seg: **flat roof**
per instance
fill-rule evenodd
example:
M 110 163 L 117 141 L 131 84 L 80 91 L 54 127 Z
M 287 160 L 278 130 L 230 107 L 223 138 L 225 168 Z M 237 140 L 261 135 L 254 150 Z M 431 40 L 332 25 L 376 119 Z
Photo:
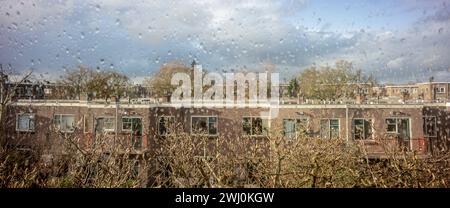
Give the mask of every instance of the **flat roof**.
M 450 82 L 431 82 L 431 84 L 450 84 Z M 418 84 L 430 84 L 430 82 L 422 82 L 420 83 L 415 83 Z
M 194 105 L 194 104 L 181 106 L 183 105 L 172 103 L 153 103 L 143 104 L 123 103 L 119 103 L 119 108 L 146 108 L 169 107 L 182 108 L 180 107 L 189 108 L 278 108 L 282 109 L 286 108 L 311 109 L 323 108 L 334 109 L 357 108 L 391 108 L 395 109 L 406 108 L 421 108 L 429 106 L 440 107 L 450 107 L 450 102 L 445 103 L 431 103 L 409 104 L 400 104 L 402 103 L 394 104 L 280 104 L 276 105 L 276 104 L 263 103 L 259 104 L 231 104 L 227 105 L 223 103 L 206 103 Z M 66 102 L 52 101 L 54 102 L 30 100 L 32 101 L 20 101 L 11 103 L 12 106 L 38 106 L 46 107 L 44 106 L 59 107 L 76 107 L 99 108 L 116 108 L 116 104 L 114 102 L 108 103 L 94 103 L 83 101 L 79 101 L 67 102 L 67 100 L 62 100 Z

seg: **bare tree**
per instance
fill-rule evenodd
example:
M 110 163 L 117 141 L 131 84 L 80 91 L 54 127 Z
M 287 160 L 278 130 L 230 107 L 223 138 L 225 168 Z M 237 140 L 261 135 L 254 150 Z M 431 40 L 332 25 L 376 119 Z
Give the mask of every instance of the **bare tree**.
M 362 71 L 354 68 L 352 63 L 344 60 L 340 60 L 336 62 L 335 67 L 326 66 L 318 67 L 309 67 L 302 72 L 299 77 L 300 89 L 306 98 L 313 99 L 334 100 L 344 98 L 355 98 L 362 84 L 370 87 L 376 84 L 375 79 L 371 76 L 365 76 Z
M 167 63 L 163 64 L 158 71 L 154 73 L 151 77 L 146 78 L 143 83 L 144 86 L 148 88 L 154 97 L 169 97 L 175 88 L 175 86 L 171 85 L 171 80 L 172 76 L 176 73 L 181 72 L 190 74 L 192 69 L 182 63 L 177 61 Z
M 66 71 L 66 72 L 58 82 L 62 85 L 65 86 L 69 86 L 67 87 L 66 98 L 69 99 L 81 99 L 82 95 L 88 91 L 87 86 L 88 88 L 88 83 L 92 80 L 93 72 L 92 70 L 84 66 L 79 65 L 76 69 Z
M 264 137 L 243 136 L 231 139 L 220 136 L 212 137 L 207 135 L 183 133 L 182 124 L 175 124 L 172 133 L 162 135 L 155 140 L 154 151 L 143 154 L 136 151 L 132 144 L 123 138 L 113 141 L 109 134 L 98 134 L 93 138 L 69 133 L 59 132 L 51 128 L 50 145 L 33 160 L 24 161 L 23 153 L 19 154 L 11 150 L 0 150 L 0 187 L 141 187 L 145 186 L 154 187 L 273 187 L 277 188 L 292 187 L 414 187 L 450 187 L 450 157 L 448 153 L 437 156 L 423 157 L 412 151 L 407 151 L 391 143 L 392 139 L 377 138 L 373 141 L 381 145 L 385 158 L 371 159 L 364 144 L 357 142 L 349 143 L 342 139 L 330 139 L 326 140 L 309 136 L 301 133 L 294 138 L 289 139 L 275 133 Z M 74 132 L 81 131 L 77 127 Z M 43 152 L 52 156 L 44 156 Z
M 81 99 L 85 95 L 91 98 L 102 98 L 107 100 L 114 96 L 115 97 L 121 97 L 125 95 L 131 84 L 129 78 L 125 75 L 115 71 L 94 70 L 80 65 L 77 69 L 67 71 L 65 75 L 58 82 L 67 87 L 67 95 L 66 97 L 70 98 Z

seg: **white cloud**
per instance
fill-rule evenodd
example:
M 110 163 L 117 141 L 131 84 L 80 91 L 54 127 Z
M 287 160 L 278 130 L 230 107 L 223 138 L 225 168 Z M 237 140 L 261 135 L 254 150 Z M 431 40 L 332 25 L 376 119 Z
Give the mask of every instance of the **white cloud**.
M 0 19 L 0 23 L 6 26 L 15 27 L 34 27 L 38 25 L 51 25 L 56 23 L 63 19 L 67 15 L 71 12 L 74 7 L 74 0 L 34 0 L 26 1 L 8 0 L 4 0 L 0 5 L 0 14 L 3 16 Z
M 400 57 L 389 61 L 386 65 L 390 70 L 395 69 L 402 68 L 404 63 L 405 58 L 404 57 Z
M 269 61 L 290 73 L 312 64 L 332 64 L 338 59 L 346 59 L 354 62 L 356 66 L 384 78 L 390 78 L 400 74 L 399 79 L 418 79 L 429 75 L 430 70 L 434 73 L 446 73 L 450 62 L 446 57 L 450 52 L 450 24 L 448 10 L 442 9 L 433 14 L 427 14 L 408 29 L 378 29 L 370 28 L 335 31 L 329 31 L 329 27 L 305 28 L 296 21 L 296 14 L 308 5 L 307 1 L 285 0 L 281 1 L 269 0 L 230 1 L 202 0 L 169 1 L 165 0 L 147 1 L 103 0 L 81 1 L 66 0 L 36 1 L 24 1 L 24 5 L 14 0 L 8 0 L 0 5 L 0 13 L 9 13 L 9 17 L 0 19 L 0 24 L 5 25 L 0 30 L 5 36 L 0 37 L 3 45 L 8 41 L 15 51 L 23 42 L 27 43 L 33 36 L 29 34 L 26 40 L 18 40 L 5 29 L 14 22 L 19 25 L 17 30 L 24 30 L 27 24 L 61 35 L 61 29 L 57 32 L 48 27 L 64 21 L 64 35 L 72 38 L 62 37 L 57 44 L 46 43 L 55 47 L 63 47 L 63 52 L 53 52 L 63 55 L 66 48 L 80 53 L 69 57 L 85 56 L 96 61 L 105 57 L 110 61 L 120 60 L 114 65 L 141 70 L 158 67 L 165 60 L 178 59 L 190 60 L 196 57 L 213 68 L 246 66 L 254 69 Z M 405 0 L 403 9 L 420 9 L 423 1 L 410 2 Z M 441 8 L 443 3 L 439 2 L 428 8 Z M 83 40 L 76 40 L 75 36 L 79 37 L 81 32 L 87 37 Z M 41 42 L 31 47 L 25 44 L 24 49 L 37 47 Z M 1 51 L 11 51 L 6 47 L 0 46 Z M 94 49 L 81 48 L 86 45 Z M 35 32 L 34 36 L 45 35 Z M 20 15 L 15 14 L 15 10 L 20 11 Z M 96 35 L 97 27 L 101 32 Z M 52 68 L 49 64 L 45 69 Z

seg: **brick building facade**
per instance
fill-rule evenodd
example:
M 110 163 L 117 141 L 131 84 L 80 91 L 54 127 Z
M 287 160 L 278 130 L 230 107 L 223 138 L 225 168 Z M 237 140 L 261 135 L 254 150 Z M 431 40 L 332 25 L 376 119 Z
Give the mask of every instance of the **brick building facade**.
M 415 104 L 332 105 L 304 105 L 292 104 L 279 106 L 279 113 L 277 117 L 260 117 L 262 111 L 268 111 L 267 107 L 243 108 L 225 108 L 219 107 L 197 108 L 175 108 L 167 104 L 100 104 L 78 101 L 55 102 L 35 101 L 22 101 L 11 104 L 8 108 L 8 126 L 6 136 L 8 144 L 24 148 L 48 147 L 61 142 L 61 135 L 76 137 L 84 144 L 88 144 L 100 134 L 114 139 L 115 142 L 132 145 L 137 153 L 153 153 L 158 141 L 175 126 L 177 132 L 183 132 L 189 135 L 199 135 L 207 137 L 212 145 L 216 139 L 235 139 L 239 137 L 258 138 L 264 138 L 268 136 L 279 136 L 289 139 L 295 139 L 304 136 L 325 139 L 343 139 L 349 142 L 359 142 L 365 145 L 370 155 L 377 157 L 383 155 L 383 144 L 391 144 L 407 150 L 414 150 L 422 154 L 437 153 L 443 151 L 447 151 L 450 144 L 450 106 L 441 103 L 429 104 Z

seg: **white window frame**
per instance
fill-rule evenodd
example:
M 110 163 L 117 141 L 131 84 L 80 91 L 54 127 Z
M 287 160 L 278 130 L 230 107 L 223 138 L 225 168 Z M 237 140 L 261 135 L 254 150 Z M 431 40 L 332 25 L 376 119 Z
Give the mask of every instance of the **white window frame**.
M 44 92 L 46 95 L 51 94 L 52 94 L 52 89 L 50 88 L 46 88 L 45 87 Z
M 157 120 L 157 135 L 162 136 L 170 135 L 171 133 L 170 131 L 169 134 L 166 130 L 166 133 L 165 134 L 161 134 L 160 131 L 160 124 L 161 118 L 172 118 L 174 121 L 175 123 L 175 116 L 169 116 L 171 115 L 167 116 L 163 115 L 164 116 L 159 116 Z M 167 129 L 167 127 L 165 128 Z
M 244 136 L 257 137 L 265 137 L 269 135 L 271 125 L 271 121 L 270 117 L 264 116 L 243 116 L 241 120 L 241 130 Z M 244 119 L 246 118 L 250 118 L 251 120 L 250 124 L 252 125 L 253 123 L 253 119 L 255 118 L 259 118 L 263 120 L 261 121 L 267 120 L 267 130 L 265 135 L 263 130 L 262 129 L 262 134 L 253 134 L 253 132 L 250 133 L 252 134 L 247 134 L 243 131 L 244 123 Z M 251 126 L 251 129 L 253 129 L 253 126 Z M 262 127 L 263 129 L 263 126 Z
M 413 125 L 411 117 L 387 117 L 386 119 L 385 117 L 385 122 L 388 119 L 396 119 L 396 132 L 386 132 L 389 134 L 394 134 L 398 135 L 398 120 L 404 119 L 408 119 L 409 125 L 409 141 L 410 149 L 412 149 L 413 136 L 412 127 Z M 386 122 L 385 123 L 387 126 Z
M 374 119 L 370 118 L 353 118 L 352 121 L 352 128 L 353 140 L 357 141 L 357 139 L 355 137 L 355 120 L 357 120 L 370 121 L 371 125 L 370 124 L 371 132 L 370 139 L 365 138 L 363 139 L 358 139 L 358 141 L 371 141 L 375 140 L 374 137 Z M 362 127 L 365 128 L 364 126 Z M 364 123 L 362 124 L 364 125 Z
M 62 117 L 65 116 L 72 116 L 74 119 L 74 123 L 71 130 L 62 130 L 60 126 L 56 126 L 58 130 L 59 131 L 65 133 L 73 133 L 75 130 L 75 126 L 76 118 L 75 120 L 76 116 L 73 114 L 63 114 L 55 113 L 53 116 L 53 124 L 56 125 L 55 122 L 55 117 L 58 116 L 60 117 L 60 122 L 62 121 Z M 59 125 L 61 125 L 60 123 Z
M 341 136 L 341 126 L 340 119 L 338 118 L 321 118 L 320 121 L 319 125 L 320 127 L 320 131 L 322 130 L 321 127 L 321 123 L 323 120 L 327 120 L 328 122 L 328 127 L 329 139 L 334 139 L 332 138 L 331 137 L 331 120 L 337 120 L 338 122 L 338 138 L 342 137 Z M 320 132 L 320 136 L 322 139 L 321 135 L 322 137 L 322 132 Z
M 97 125 L 98 119 L 104 118 L 102 119 L 109 118 L 113 120 L 113 128 L 111 129 L 101 129 L 105 132 L 115 132 L 115 128 L 116 124 L 115 117 L 111 116 L 99 116 L 95 118 L 94 131 L 98 130 L 95 128 Z
M 306 129 L 305 129 L 308 133 L 308 127 L 310 124 L 310 118 L 308 117 L 301 117 L 299 118 L 284 118 L 282 119 L 283 125 L 283 136 L 289 139 L 293 139 L 286 136 L 285 127 L 285 121 L 288 120 L 294 120 L 295 122 L 295 130 L 294 128 L 295 134 L 295 140 L 298 136 L 299 134 L 298 127 L 299 129 L 298 122 L 300 120 L 306 120 Z
M 385 121 L 386 127 L 385 129 L 387 130 L 387 125 L 386 120 L 389 119 L 395 119 L 396 121 L 396 130 L 395 132 L 391 131 L 386 131 L 386 133 L 393 134 L 398 134 L 398 127 L 399 125 L 398 120 L 404 119 L 408 119 L 409 123 L 409 127 L 410 133 L 409 131 L 410 137 L 411 142 L 413 137 L 412 132 L 412 121 L 411 117 L 386 117 L 384 121 Z
M 436 87 L 436 93 L 443 94 L 445 93 L 445 87 Z
M 16 114 L 16 131 L 19 132 L 35 132 L 36 124 L 36 118 L 34 113 L 18 113 L 20 114 Z M 19 129 L 19 117 L 24 115 L 28 115 L 30 120 L 29 120 L 28 127 L 28 129 Z M 33 122 L 33 127 L 34 128 L 30 129 L 30 121 L 31 119 Z
M 141 120 L 141 125 L 143 121 L 143 120 L 141 116 L 122 116 L 121 119 L 121 131 L 124 132 L 130 132 L 133 130 L 131 129 L 124 129 L 123 126 L 124 128 L 123 124 L 124 124 L 123 120 L 124 118 L 129 119 L 136 119 L 136 118 Z M 131 121 L 131 126 L 133 126 L 133 124 Z M 145 125 L 142 125 L 142 132 L 143 130 L 143 126 Z
M 395 134 L 399 133 L 398 132 L 398 125 L 397 118 L 393 117 L 387 117 L 389 118 L 385 118 L 385 123 L 386 127 L 385 129 L 386 133 Z M 389 124 L 387 122 L 388 119 L 394 119 L 395 121 L 395 130 L 393 131 L 388 131 L 388 128 Z
M 216 115 L 191 115 L 190 124 L 191 122 L 190 129 L 190 133 L 191 135 L 208 136 L 217 136 L 219 133 L 219 124 L 218 126 L 219 121 L 219 117 Z M 208 132 L 205 134 L 197 134 L 193 133 L 193 118 L 207 118 L 207 126 Z M 210 134 L 209 131 L 210 125 L 209 118 L 210 118 L 212 117 L 216 118 L 216 126 L 217 124 L 216 130 L 216 134 Z

